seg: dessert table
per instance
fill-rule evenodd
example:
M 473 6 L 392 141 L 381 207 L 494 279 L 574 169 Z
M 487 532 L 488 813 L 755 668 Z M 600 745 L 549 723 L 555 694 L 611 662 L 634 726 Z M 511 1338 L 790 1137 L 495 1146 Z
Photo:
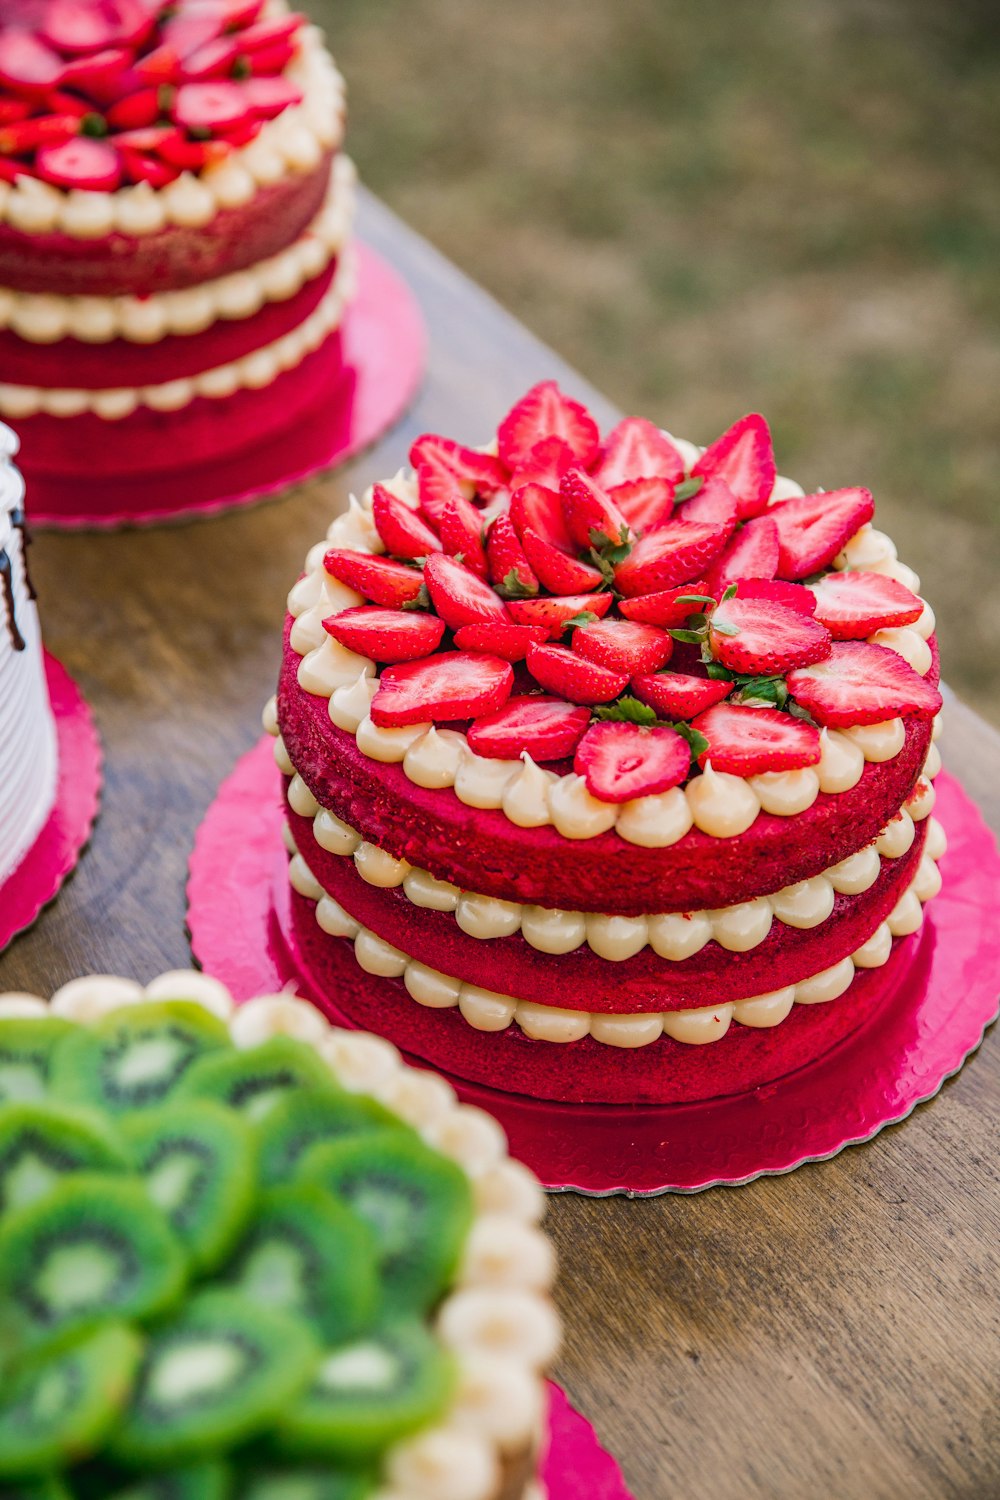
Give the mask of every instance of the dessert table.
M 561 1256 L 559 1297 L 567 1338 L 556 1375 L 616 1455 L 638 1500 L 702 1494 L 716 1500 L 837 1496 L 839 1500 L 929 1500 L 1000 1493 L 1000 1443 L 996 1427 L 1000 1182 L 994 1150 L 1000 1050 L 989 1035 L 980 1054 L 909 1121 L 829 1161 L 737 1188 L 641 1201 L 554 1198 L 548 1222 Z M 405 275 L 420 300 L 432 334 L 429 373 L 420 398 L 400 428 L 346 469 L 307 484 L 284 499 L 186 526 L 108 534 L 40 534 L 32 554 L 47 644 L 78 680 L 95 710 L 107 755 L 103 810 L 90 848 L 57 903 L 0 958 L 0 988 L 47 992 L 88 970 L 146 976 L 191 962 L 184 925 L 186 867 L 195 831 L 221 780 L 260 734 L 260 710 L 275 684 L 285 595 L 308 546 L 354 489 L 396 468 L 417 431 L 446 428 L 474 440 L 534 381 L 551 375 L 587 402 L 602 424 L 615 416 L 609 404 L 442 257 L 369 196 L 363 204 L 361 234 Z M 1000 736 L 952 697 L 947 704 L 943 759 L 1000 832 Z

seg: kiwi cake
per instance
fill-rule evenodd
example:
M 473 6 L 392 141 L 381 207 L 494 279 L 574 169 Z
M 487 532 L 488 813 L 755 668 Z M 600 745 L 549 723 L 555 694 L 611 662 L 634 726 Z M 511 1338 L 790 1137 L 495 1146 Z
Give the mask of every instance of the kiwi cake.
M 146 986 L 105 975 L 75 980 L 51 998 L 0 994 L 0 1500 L 544 1500 L 537 1469 L 545 1439 L 544 1372 L 558 1347 L 559 1323 L 548 1296 L 553 1270 L 551 1245 L 538 1228 L 545 1200 L 532 1174 L 508 1157 L 502 1130 L 488 1114 L 461 1104 L 443 1078 L 411 1068 L 381 1038 L 332 1028 L 315 1009 L 288 994 L 260 997 L 236 1008 L 226 988 L 206 975 L 178 970 Z

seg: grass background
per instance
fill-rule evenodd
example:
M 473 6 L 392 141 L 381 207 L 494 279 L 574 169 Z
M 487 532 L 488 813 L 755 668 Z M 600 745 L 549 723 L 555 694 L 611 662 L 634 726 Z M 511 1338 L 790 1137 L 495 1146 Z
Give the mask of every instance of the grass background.
M 1000 724 L 1000 73 L 1000 8 L 991 0 L 487 0 L 308 0 L 349 82 L 351 149 L 369 185 L 623 407 L 705 443 L 747 409 L 762 409 L 774 429 L 780 469 L 810 487 L 865 483 L 875 492 L 879 517 L 937 609 L 947 678 L 965 697 Z

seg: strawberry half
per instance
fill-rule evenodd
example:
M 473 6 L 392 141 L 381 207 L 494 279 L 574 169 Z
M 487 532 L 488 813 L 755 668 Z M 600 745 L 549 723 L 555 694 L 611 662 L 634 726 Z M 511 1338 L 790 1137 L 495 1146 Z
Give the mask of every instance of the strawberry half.
M 549 438 L 558 438 L 570 448 L 577 463 L 585 467 L 593 460 L 599 446 L 599 432 L 596 424 L 584 405 L 564 395 L 555 381 L 547 380 L 536 385 L 513 407 L 498 428 L 498 451 L 500 459 L 511 471 L 530 462 L 535 446 Z
M 417 611 L 396 610 L 377 606 L 361 606 L 348 609 L 322 622 L 327 633 L 347 648 L 377 662 L 392 663 L 415 660 L 427 656 L 438 648 L 444 633 L 444 622 L 436 616 Z
M 731 584 L 742 578 L 772 579 L 777 571 L 779 551 L 778 530 L 770 516 L 760 516 L 745 523 L 733 535 L 723 552 L 708 571 L 706 578 L 709 593 L 718 594 Z
M 444 509 L 457 499 L 465 499 L 460 482 L 448 470 L 432 465 L 422 465 L 417 468 L 416 474 L 420 508 L 432 527 L 439 528 Z
M 723 479 L 714 476 L 705 482 L 697 494 L 684 503 L 676 513 L 677 519 L 689 521 L 706 521 L 725 526 L 731 531 L 735 528 L 739 517 L 739 507 L 735 496 Z
M 708 447 L 692 468 L 692 476 L 723 479 L 736 497 L 740 518 L 744 519 L 761 514 L 766 508 L 775 483 L 776 471 L 771 434 L 767 423 L 761 415 L 753 413 L 740 419 Z
M 681 783 L 690 772 L 691 754 L 687 740 L 667 726 L 644 727 L 629 723 L 605 722 L 593 724 L 584 736 L 574 756 L 574 770 L 583 776 L 592 795 L 605 802 L 622 803 L 639 797 L 661 793 Z
M 618 697 L 628 684 L 628 673 L 616 672 L 588 661 L 562 646 L 545 644 L 529 646 L 526 656 L 526 664 L 529 672 L 547 690 L 567 700 L 582 704 L 594 704 L 608 702 Z
M 830 654 L 831 638 L 829 631 L 810 616 L 769 600 L 736 598 L 716 606 L 709 623 L 709 643 L 714 656 L 728 669 L 739 674 L 772 675 L 818 662 Z
M 413 508 L 381 485 L 375 484 L 373 493 L 372 510 L 375 527 L 389 554 L 411 560 L 425 557 L 433 552 L 441 550 L 441 543 L 434 531 Z
M 638 699 L 654 709 L 661 717 L 685 720 L 689 720 L 728 696 L 735 684 L 728 681 L 670 672 L 637 676 L 632 679 L 631 691 Z
M 834 642 L 828 658 L 818 664 L 789 673 L 787 683 L 790 693 L 822 725 L 830 727 L 879 723 L 897 716 L 933 717 L 942 708 L 941 694 L 892 649 L 863 642 Z
M 874 515 L 874 503 L 870 492 L 863 488 L 847 488 L 792 498 L 772 508 L 769 513 L 778 527 L 780 548 L 778 577 L 793 580 L 806 577 L 828 566 L 846 543 Z
M 482 543 L 483 520 L 482 513 L 461 494 L 457 494 L 442 509 L 438 525 L 442 551 L 454 558 L 460 554 L 463 564 L 485 582 L 489 575 L 486 553 Z
M 408 458 L 415 469 L 423 465 L 443 468 L 461 482 L 469 485 L 480 494 L 489 496 L 506 487 L 508 480 L 506 468 L 497 458 L 464 446 L 450 439 L 436 434 L 424 434 L 412 444 Z
M 670 628 L 680 628 L 691 614 L 704 612 L 708 605 L 696 596 L 711 597 L 703 580 L 690 583 L 655 593 L 619 600 L 620 613 L 628 619 Z
M 685 477 L 684 462 L 679 452 L 669 440 L 651 421 L 638 417 L 625 417 L 608 435 L 597 463 L 592 470 L 593 479 L 605 490 L 637 481 L 656 478 L 667 481 L 672 488 Z
M 517 535 L 523 539 L 524 531 L 529 527 L 552 545 L 568 553 L 574 553 L 574 545 L 567 526 L 563 511 L 562 499 L 559 493 L 540 484 L 530 483 L 515 490 L 512 496 L 509 511 L 510 520 Z
M 482 756 L 506 760 L 517 760 L 525 751 L 537 762 L 558 760 L 571 756 L 588 728 L 590 716 L 587 706 L 576 706 L 562 700 L 538 695 L 511 697 L 502 708 L 473 722 L 468 729 L 468 741 L 474 752 Z
M 497 588 L 504 588 L 511 592 L 519 590 L 529 593 L 537 593 L 540 587 L 538 579 L 531 567 L 508 513 L 503 513 L 494 520 L 487 535 L 486 553 L 490 579 Z
M 546 541 L 529 526 L 524 529 L 522 538 L 524 550 L 532 570 L 547 590 L 556 595 L 586 592 L 596 589 L 605 581 L 600 570 L 567 554 Z
M 611 542 L 617 544 L 623 530 L 628 531 L 627 523 L 622 512 L 600 487 L 580 468 L 573 468 L 565 474 L 560 483 L 563 511 L 570 537 L 577 548 L 586 549 L 595 545 L 594 534 L 601 534 Z
M 745 578 L 737 581 L 736 585 L 737 591 L 736 597 L 740 599 L 765 599 L 812 617 L 816 612 L 816 600 L 813 591 L 803 585 L 779 580 Z M 717 593 L 721 594 L 723 590 L 719 589 Z
M 427 559 L 424 569 L 424 579 L 436 612 L 452 630 L 478 621 L 505 620 L 511 619 L 502 601 L 491 588 L 470 569 L 442 553 L 436 553 Z
M 35 171 L 39 178 L 61 188 L 112 192 L 120 185 L 122 176 L 122 162 L 116 150 L 108 142 L 79 137 L 60 144 L 41 147 L 35 154 Z
M 665 478 L 645 478 L 625 482 L 607 491 L 608 499 L 623 515 L 631 533 L 641 535 L 662 525 L 669 519 L 673 508 L 674 485 Z
M 667 632 L 653 625 L 625 619 L 605 619 L 574 629 L 571 644 L 572 650 L 585 659 L 614 671 L 627 673 L 630 677 L 659 670 L 669 661 L 673 650 L 673 639 Z
M 513 663 L 524 660 L 529 645 L 533 643 L 540 644 L 548 640 L 549 632 L 545 625 L 523 625 L 499 621 L 479 622 L 462 626 L 454 633 L 455 644 L 461 649 L 491 654 Z
M 573 450 L 568 444 L 558 437 L 553 437 L 536 444 L 526 462 L 522 464 L 512 473 L 509 486 L 512 492 L 525 484 L 536 483 L 557 491 L 563 474 L 577 463 Z
M 662 591 L 703 576 L 706 569 L 723 550 L 729 535 L 727 528 L 706 522 L 687 522 L 671 519 L 664 526 L 637 541 L 626 559 L 614 568 L 617 587 L 628 598 Z
M 702 767 L 709 760 L 716 771 L 742 776 L 806 767 L 818 763 L 821 752 L 819 731 L 812 725 L 787 713 L 768 708 L 739 707 L 720 702 L 698 716 L 692 726 L 708 739 L 708 748 L 698 758 Z
M 427 721 L 448 722 L 474 718 L 498 709 L 510 695 L 513 683 L 513 670 L 509 663 L 487 655 L 453 651 L 429 656 L 421 660 L 388 667 L 382 674 L 370 710 L 372 721 L 381 727 L 398 727 Z
M 827 573 L 806 591 L 813 593 L 817 617 L 837 640 L 864 639 L 878 629 L 904 626 L 917 620 L 923 611 L 923 601 L 904 585 L 894 579 L 876 573 L 846 571 Z
M 375 604 L 396 608 L 418 597 L 423 581 L 421 572 L 386 558 L 348 549 L 330 549 L 324 557 L 324 569 L 334 577 L 361 593 Z
M 607 614 L 613 602 L 613 595 L 608 592 L 599 592 L 592 595 L 582 595 L 566 597 L 555 597 L 508 601 L 508 611 L 512 619 L 519 624 L 529 626 L 544 625 L 551 640 L 559 639 L 567 621 L 584 612 L 589 612 L 601 617 Z

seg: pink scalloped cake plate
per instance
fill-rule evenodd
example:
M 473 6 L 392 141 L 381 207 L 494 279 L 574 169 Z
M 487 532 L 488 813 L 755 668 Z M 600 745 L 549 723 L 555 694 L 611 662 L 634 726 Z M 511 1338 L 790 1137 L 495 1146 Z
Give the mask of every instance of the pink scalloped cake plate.
M 18 425 L 22 442 L 20 461 L 28 482 L 28 511 L 32 524 L 62 528 L 104 528 L 180 521 L 265 499 L 347 460 L 372 444 L 400 418 L 415 396 L 425 369 L 427 344 L 426 326 L 414 295 L 396 271 L 370 247 L 358 243 L 358 290 L 339 332 L 276 382 L 273 402 L 266 402 L 266 392 L 243 392 L 228 403 L 226 439 L 236 449 L 213 459 L 212 401 L 195 402 L 190 421 L 201 451 L 196 462 L 180 467 L 165 465 L 126 473 L 100 473 L 100 452 L 115 441 L 115 425 L 92 417 L 68 420 L 84 423 L 72 445 L 72 464 L 52 457 L 52 444 L 65 442 L 54 417 L 33 417 Z M 278 401 L 303 403 L 302 414 L 283 427 Z M 169 415 L 158 419 L 157 437 L 173 443 Z M 318 387 L 328 393 L 318 404 L 310 396 Z M 266 426 L 270 429 L 261 440 L 249 436 Z M 238 424 L 249 430 L 245 440 Z
M 764 1087 L 696 1103 L 652 1106 L 576 1105 L 537 1100 L 470 1083 L 445 1073 L 463 1099 L 491 1111 L 506 1128 L 512 1153 L 529 1165 L 549 1190 L 645 1195 L 745 1183 L 763 1174 L 783 1173 L 867 1140 L 933 1096 L 974 1050 L 1000 1007 L 1000 931 L 994 917 L 1000 901 L 1000 858 L 992 835 L 958 783 L 943 773 L 938 779 L 935 813 L 946 829 L 950 846 L 942 862 L 943 888 L 930 906 L 921 932 L 906 940 L 909 962 L 890 966 L 900 975 L 857 1028 L 817 1060 Z M 224 782 L 198 833 L 190 867 L 188 924 L 195 958 L 242 999 L 292 986 L 340 1025 L 354 1024 L 316 984 L 295 937 L 281 828 L 284 810 L 270 738 L 248 753 Z
M 45 652 L 45 670 L 51 705 L 56 723 L 59 768 L 55 804 L 35 842 L 6 881 L 0 885 L 0 952 L 4 949 L 17 933 L 32 925 L 45 905 L 52 901 L 75 866 L 89 838 L 98 809 L 101 784 L 101 748 L 90 710 L 73 679 L 55 658 Z
M 616 1461 L 601 1447 L 593 1428 L 570 1404 L 564 1392 L 558 1386 L 549 1383 L 549 1448 L 541 1469 L 541 1476 L 547 1488 L 549 1500 L 632 1500 Z

